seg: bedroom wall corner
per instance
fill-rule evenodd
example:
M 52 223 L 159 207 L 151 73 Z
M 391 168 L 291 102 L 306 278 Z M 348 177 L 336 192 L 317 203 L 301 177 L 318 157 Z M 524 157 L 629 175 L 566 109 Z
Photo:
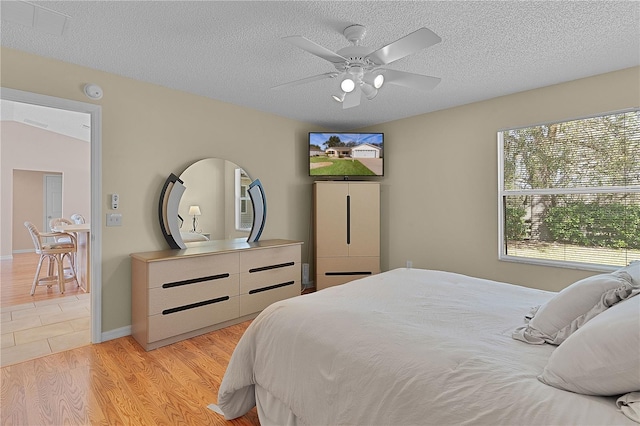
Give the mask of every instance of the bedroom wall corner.
M 553 291 L 557 291 L 577 280 L 595 272 L 498 261 L 497 178 L 497 131 L 506 128 L 581 117 L 603 112 L 620 110 L 640 106 L 640 66 L 618 71 L 549 86 L 361 129 L 384 132 L 389 143 L 386 152 L 385 177 L 382 183 L 382 269 L 387 270 L 405 266 L 406 260 L 413 260 L 413 267 L 444 270 Z

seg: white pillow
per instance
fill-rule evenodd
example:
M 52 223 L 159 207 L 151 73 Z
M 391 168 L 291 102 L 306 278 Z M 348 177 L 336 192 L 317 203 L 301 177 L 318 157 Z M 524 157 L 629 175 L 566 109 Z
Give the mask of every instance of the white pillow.
M 640 287 L 640 260 L 636 260 L 629 263 L 629 265 L 618 270 L 615 272 L 625 272 L 629 274 L 635 287 Z
M 635 296 L 617 304 L 594 318 L 574 333 L 551 354 L 547 365 L 538 379 L 544 383 L 562 389 L 578 393 L 592 395 L 618 395 L 630 392 L 640 391 L 640 297 Z
M 628 296 L 633 286 L 631 276 L 625 271 L 620 270 L 612 273 L 596 275 L 577 281 L 564 289 L 539 308 L 528 324 L 515 330 L 511 337 L 531 344 L 539 344 L 548 343 L 559 345 L 586 322 L 620 300 Z M 622 287 L 629 290 L 625 297 L 619 290 Z M 622 294 L 617 300 L 615 294 Z

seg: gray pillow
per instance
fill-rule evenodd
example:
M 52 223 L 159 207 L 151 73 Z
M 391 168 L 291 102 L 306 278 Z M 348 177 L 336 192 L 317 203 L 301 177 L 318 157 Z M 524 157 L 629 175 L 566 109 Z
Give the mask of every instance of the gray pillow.
M 632 282 L 634 286 L 640 288 L 640 260 L 636 260 L 631 262 L 630 262 L 628 266 L 622 268 L 617 270 L 616 272 L 625 272 L 629 274 L 631 278 Z
M 578 330 L 553 351 L 544 370 L 538 379 L 544 383 L 554 387 L 582 394 L 610 396 L 623 394 L 640 390 L 640 297 L 632 297 L 617 304 L 594 318 Z
M 559 345 L 589 320 L 616 303 L 630 296 L 640 285 L 635 286 L 629 273 L 622 269 L 612 273 L 595 275 L 576 282 L 564 289 L 539 308 L 527 325 L 519 328 L 513 332 L 512 337 L 530 344 L 540 344 L 547 343 Z

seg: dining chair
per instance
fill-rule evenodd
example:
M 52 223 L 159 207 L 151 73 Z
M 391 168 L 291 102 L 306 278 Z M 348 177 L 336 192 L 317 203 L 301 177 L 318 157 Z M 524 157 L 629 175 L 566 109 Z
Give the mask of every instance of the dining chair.
M 53 230 L 59 225 L 71 225 L 75 223 L 70 220 L 65 218 L 59 217 L 61 218 L 54 218 L 50 219 L 49 224 L 50 229 L 54 232 Z M 67 234 L 53 238 L 58 243 L 70 243 L 71 240 Z
M 86 222 L 84 217 L 80 214 L 76 214 L 78 213 L 71 215 L 71 220 L 76 224 L 85 224 Z
M 65 293 L 65 281 L 75 280 L 79 287 L 74 265 L 73 256 L 77 250 L 76 237 L 71 234 L 56 232 L 42 233 L 29 221 L 23 223 L 31 235 L 35 248 L 35 252 L 40 256 L 30 294 L 33 296 L 37 285 L 45 285 L 50 288 L 53 285 L 57 283 L 61 293 Z M 43 263 L 46 258 L 48 262 L 48 276 L 41 278 L 39 277 Z M 64 260 L 65 256 L 69 261 L 69 273 L 65 273 Z M 56 242 L 55 239 L 64 237 L 68 238 L 70 242 Z M 54 242 L 50 244 L 46 242 L 45 238 L 53 238 Z M 54 266 L 57 267 L 54 272 Z
M 72 225 L 75 223 L 70 220 L 65 218 L 59 217 L 61 218 L 52 218 L 49 222 L 49 226 L 52 232 L 58 232 L 53 230 L 60 225 Z M 72 243 L 72 241 L 69 234 L 65 233 L 57 237 L 54 237 L 54 241 L 57 243 Z M 75 268 L 76 263 L 77 253 L 74 253 L 71 260 Z M 76 237 L 77 242 L 77 234 L 73 233 Z

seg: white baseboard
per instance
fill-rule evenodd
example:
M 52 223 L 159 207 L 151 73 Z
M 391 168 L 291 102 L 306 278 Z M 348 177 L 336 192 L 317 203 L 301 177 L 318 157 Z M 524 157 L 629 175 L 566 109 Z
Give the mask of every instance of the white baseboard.
M 35 253 L 35 249 L 20 249 L 18 250 L 14 250 L 13 249 L 12 254 L 0 256 L 0 260 L 13 260 L 13 254 L 30 253 Z
M 117 329 L 106 331 L 101 334 L 101 342 L 115 339 L 131 335 L 131 325 L 123 327 Z

